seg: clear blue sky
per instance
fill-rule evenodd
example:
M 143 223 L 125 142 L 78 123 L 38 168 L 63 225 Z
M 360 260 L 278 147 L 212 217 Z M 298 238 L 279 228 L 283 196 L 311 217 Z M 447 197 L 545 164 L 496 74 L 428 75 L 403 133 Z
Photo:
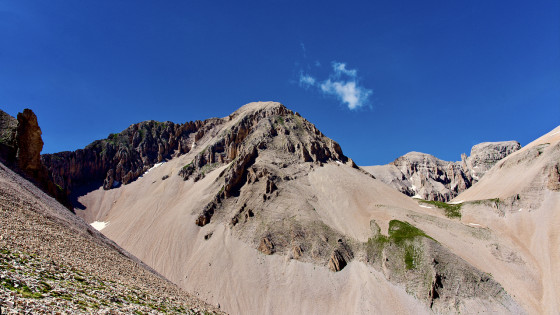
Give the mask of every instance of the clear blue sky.
M 518 140 L 524 145 L 560 124 L 560 1 L 314 1 L 112 1 L 0 0 L 0 108 L 13 115 L 27 107 L 37 112 L 45 143 L 43 153 L 78 149 L 97 139 L 122 130 L 133 123 L 149 119 L 178 122 L 226 116 L 245 103 L 260 100 L 274 100 L 303 115 L 327 135 L 340 143 L 344 152 L 361 165 L 385 164 L 410 151 L 426 152 L 446 160 L 457 160 L 475 144 L 483 141 Z

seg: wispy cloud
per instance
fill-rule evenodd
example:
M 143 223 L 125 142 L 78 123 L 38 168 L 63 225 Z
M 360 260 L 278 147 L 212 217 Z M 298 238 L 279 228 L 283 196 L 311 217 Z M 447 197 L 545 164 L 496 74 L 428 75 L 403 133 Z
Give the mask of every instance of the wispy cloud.
M 347 69 L 345 63 L 333 62 L 332 63 L 333 68 L 335 75 L 335 76 L 339 77 L 342 75 L 346 75 L 352 78 L 356 78 L 357 74 L 357 70 L 353 69 Z
M 304 58 L 308 57 L 306 55 L 306 48 L 303 42 L 300 42 L 300 46 L 302 50 L 303 56 Z
M 335 96 L 341 103 L 345 105 L 351 110 L 355 110 L 368 104 L 372 91 L 359 84 L 359 80 L 356 69 L 348 69 L 346 63 L 340 62 L 333 62 L 331 63 L 333 70 L 327 79 L 320 81 L 311 75 L 300 72 L 299 82 L 300 86 L 306 88 L 313 87 L 317 87 L 319 91 L 326 95 Z
M 307 88 L 311 86 L 314 86 L 316 82 L 316 79 L 313 77 L 312 76 L 301 73 L 300 74 L 299 83 L 301 87 Z

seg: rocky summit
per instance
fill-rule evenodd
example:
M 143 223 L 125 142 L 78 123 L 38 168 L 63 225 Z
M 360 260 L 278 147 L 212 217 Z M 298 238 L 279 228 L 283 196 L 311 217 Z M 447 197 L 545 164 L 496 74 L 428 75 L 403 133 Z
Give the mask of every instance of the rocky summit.
M 520 144 L 516 141 L 505 141 L 503 142 L 487 142 L 478 144 L 472 147 L 470 157 L 462 153 L 460 162 L 450 162 L 441 160 L 429 154 L 414 152 L 410 152 L 387 165 L 377 166 L 367 166 L 363 168 L 382 181 L 409 196 L 434 201 L 449 201 L 470 187 L 481 179 L 488 170 L 500 160 L 521 148 Z
M 560 279 L 553 274 L 559 259 L 556 249 L 560 186 L 558 158 L 559 132 L 555 130 L 523 148 L 515 141 L 478 144 L 459 162 L 445 162 L 427 154 L 412 152 L 385 166 L 360 168 L 344 154 L 340 146 L 300 115 L 277 102 L 254 102 L 243 106 L 226 117 L 181 123 L 144 121 L 76 151 L 42 155 L 39 163 L 47 170 L 49 180 L 70 196 L 76 212 L 48 212 L 69 224 L 56 225 L 60 236 L 69 228 L 88 249 L 67 255 L 60 248 L 83 248 L 67 242 L 48 244 L 48 251 L 57 252 L 56 269 L 47 258 L 31 256 L 46 246 L 3 230 L 2 260 L 14 264 L 20 255 L 35 264 L 42 264 L 55 278 L 76 279 L 65 283 L 28 278 L 35 271 L 24 266 L 21 273 L 7 269 L 1 274 L 24 281 L 32 293 L 4 287 L 21 295 L 10 306 L 33 297 L 27 295 L 51 288 L 48 297 L 62 311 L 68 306 L 97 313 L 93 306 L 108 297 L 119 311 L 152 311 L 215 310 L 211 305 L 231 314 L 260 313 L 280 314 L 297 313 L 328 314 L 353 313 L 474 314 L 481 313 L 514 314 L 557 313 Z M 44 207 L 37 208 L 31 196 L 21 195 L 21 207 L 14 196 L 6 197 L 12 207 L 2 215 L 20 223 L 44 213 Z M 112 249 L 94 260 L 109 269 L 115 280 L 105 292 L 92 296 L 82 282 L 97 286 L 108 276 L 87 264 L 90 254 L 108 246 Z M 24 125 L 4 116 L 7 127 L 0 129 L 5 140 L 2 151 L 11 152 L 13 129 Z M 21 235 L 33 231 L 42 240 L 40 225 L 52 226 L 49 220 L 33 219 L 32 229 L 18 229 L 18 223 L 10 226 Z M 150 294 L 146 287 L 163 279 L 170 280 L 164 294 Z M 58 300 L 56 295 L 71 293 L 82 302 L 81 306 Z M 184 296 L 184 290 L 209 304 L 204 304 Z M 172 299 L 175 284 L 181 298 Z M 43 306 L 27 303 L 37 310 Z

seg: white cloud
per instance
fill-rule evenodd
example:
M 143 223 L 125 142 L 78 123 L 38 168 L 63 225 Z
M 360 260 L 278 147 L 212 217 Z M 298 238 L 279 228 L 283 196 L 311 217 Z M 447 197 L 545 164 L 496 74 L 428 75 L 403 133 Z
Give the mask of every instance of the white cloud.
M 373 93 L 372 90 L 366 88 L 360 85 L 356 69 L 348 69 L 346 63 L 333 61 L 331 64 L 332 66 L 332 72 L 326 80 L 319 80 L 312 76 L 311 75 L 300 72 L 299 85 L 307 89 L 310 87 L 317 87 L 321 93 L 325 95 L 334 96 L 343 104 L 351 110 L 355 110 L 368 104 L 370 95 Z
M 299 80 L 300 86 L 306 87 L 306 88 L 310 86 L 314 86 L 316 82 L 316 79 L 313 77 L 309 75 L 305 75 L 302 73 L 300 73 L 300 77 Z
M 350 77 L 351 77 L 355 78 L 357 75 L 357 70 L 353 69 L 346 69 L 346 65 L 345 63 L 333 62 L 332 64 L 334 72 L 335 72 L 335 76 L 339 77 L 342 74 L 344 74 Z
M 348 106 L 349 109 L 352 110 L 356 109 L 365 105 L 369 96 L 372 92 L 371 90 L 358 86 L 355 81 L 350 81 L 346 82 L 342 81 L 332 81 L 328 79 L 320 85 L 320 90 L 326 94 L 334 95 L 335 96 Z

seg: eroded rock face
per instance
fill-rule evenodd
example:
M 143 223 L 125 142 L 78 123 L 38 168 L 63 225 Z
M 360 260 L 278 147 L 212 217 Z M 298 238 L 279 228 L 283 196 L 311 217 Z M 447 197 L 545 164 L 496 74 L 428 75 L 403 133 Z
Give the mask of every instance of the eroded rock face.
M 285 169 L 296 165 L 320 165 L 329 161 L 337 161 L 341 163 L 346 163 L 350 160 L 343 154 L 341 148 L 337 143 L 326 137 L 312 124 L 278 103 L 270 103 L 249 111 L 241 109 L 228 117 L 227 121 L 236 121 L 233 125 L 222 131 L 216 140 L 195 156 L 191 163 L 185 165 L 179 173 L 185 181 L 192 178 L 195 182 L 201 179 L 212 170 L 227 164 L 230 165 L 219 175 L 223 182 L 223 188 L 205 208 L 196 220 L 196 225 L 203 226 L 210 223 L 215 212 L 221 208 L 221 204 L 224 199 L 241 196 L 241 188 L 247 185 L 254 185 L 263 186 L 255 189 L 261 193 L 262 202 L 272 199 L 278 192 L 278 183 L 291 177 L 279 176 L 278 172 L 269 167 L 270 158 L 277 160 L 278 167 Z M 240 219 L 237 215 L 230 220 L 231 226 L 236 226 Z M 267 163 L 260 165 L 255 165 L 258 158 L 266 159 Z M 220 121 L 216 124 L 225 123 L 225 121 Z
M 22 113 L 18 113 L 17 119 L 0 110 L 0 160 L 8 166 L 28 179 L 34 182 L 35 185 L 56 199 L 68 208 L 72 209 L 66 193 L 50 180 L 48 175 L 48 171 L 42 163 L 40 153 L 43 147 L 42 133 L 38 123 L 37 116 L 29 109 L 25 109 Z
M 16 139 L 18 149 L 16 158 L 18 167 L 25 172 L 29 174 L 37 172 L 42 169 L 41 157 L 40 154 L 43 148 L 42 133 L 37 121 L 37 116 L 29 109 L 25 109 L 23 113 L 19 113 L 17 117 L 18 123 Z
M 550 190 L 555 191 L 560 191 L 560 164 L 556 164 L 550 168 L 548 176 L 547 188 Z
M 147 121 L 132 125 L 120 133 L 111 135 L 106 139 L 95 141 L 84 148 L 73 152 L 64 152 L 42 155 L 42 161 L 47 167 L 54 182 L 68 192 L 76 188 L 93 184 L 103 185 L 104 189 L 112 189 L 115 182 L 126 184 L 136 179 L 155 164 L 173 156 L 183 154 L 190 151 L 195 140 L 203 135 L 205 131 L 215 123 L 213 118 L 203 122 L 199 121 L 177 124 L 170 122 Z
M 331 271 L 336 272 L 342 270 L 347 264 L 346 260 L 344 258 L 341 253 L 337 250 L 335 250 L 332 254 L 330 259 L 329 262 L 328 266 Z
M 431 155 L 418 152 L 410 152 L 387 165 L 381 166 L 363 167 L 377 178 L 397 189 L 408 196 L 414 196 L 425 200 L 448 201 L 473 185 L 494 165 L 500 160 L 521 148 L 520 144 L 514 140 L 504 142 L 487 142 L 473 146 L 469 157 L 463 154 L 461 162 L 450 162 L 441 160 Z
M 486 142 L 478 144 L 472 147 L 470 156 L 465 161 L 468 170 L 475 181 L 477 181 L 493 166 L 499 161 L 517 150 L 521 149 L 521 145 L 516 141 L 506 141 L 504 142 Z
M 0 157 L 5 163 L 10 164 L 15 163 L 15 159 L 17 151 L 16 139 L 16 135 L 18 123 L 18 120 L 1 110 L 0 111 Z
M 270 239 L 269 237 L 263 237 L 259 245 L 258 250 L 267 255 L 272 255 L 274 252 L 274 245 Z

